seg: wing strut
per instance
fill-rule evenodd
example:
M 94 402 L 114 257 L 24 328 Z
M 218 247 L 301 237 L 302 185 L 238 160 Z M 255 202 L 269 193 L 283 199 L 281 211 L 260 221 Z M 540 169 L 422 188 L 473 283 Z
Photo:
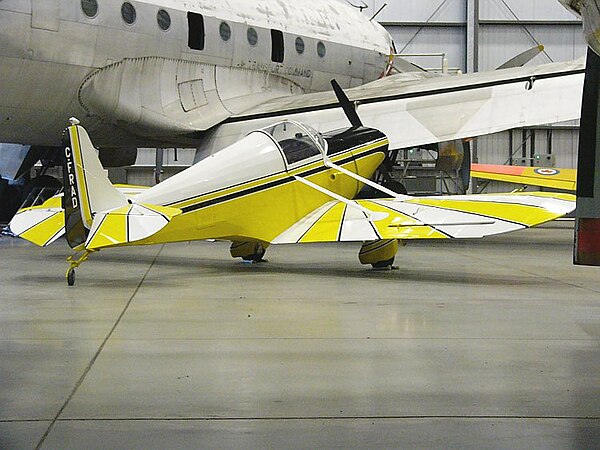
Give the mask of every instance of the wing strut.
M 295 179 L 300 182 L 345 204 L 364 213 L 370 221 L 377 221 L 382 220 L 388 217 L 390 215 L 387 213 L 375 212 L 361 206 L 358 203 L 348 199 L 312 182 L 298 176 L 294 176 Z
M 397 193 L 378 184 L 368 179 L 361 176 L 333 163 L 326 155 L 324 158 L 324 165 L 331 168 L 339 171 L 350 177 L 371 187 L 397 200 L 404 200 L 410 198 L 410 196 L 405 195 Z

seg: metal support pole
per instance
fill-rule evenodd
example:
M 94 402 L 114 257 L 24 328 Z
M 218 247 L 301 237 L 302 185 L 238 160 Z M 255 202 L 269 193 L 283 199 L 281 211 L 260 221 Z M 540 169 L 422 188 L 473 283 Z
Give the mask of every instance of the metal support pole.
M 467 46 L 466 51 L 466 65 L 467 73 L 471 73 L 479 71 L 479 20 L 480 16 L 479 11 L 479 0 L 466 0 L 466 14 L 467 20 L 466 35 L 466 42 Z M 476 138 L 472 142 L 472 163 L 479 163 L 478 152 L 478 142 Z
M 466 0 L 467 16 L 467 36 L 466 61 L 467 73 L 477 72 L 479 69 L 479 8 L 479 0 Z
M 514 130 L 510 129 L 512 130 L 509 130 L 509 165 L 514 165 L 513 152 L 514 154 Z
M 536 145 L 536 133 L 534 128 L 530 132 L 531 143 L 530 148 L 530 160 L 532 161 L 532 165 L 534 165 L 535 161 Z
M 164 156 L 164 149 L 162 148 L 156 148 L 156 153 L 155 174 L 155 183 L 158 184 L 161 182 L 161 175 L 163 174 Z

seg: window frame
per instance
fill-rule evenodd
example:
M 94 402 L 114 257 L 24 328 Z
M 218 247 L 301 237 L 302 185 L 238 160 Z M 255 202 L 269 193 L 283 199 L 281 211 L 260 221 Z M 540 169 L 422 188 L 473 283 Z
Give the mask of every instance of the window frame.
M 271 29 L 271 61 L 275 63 L 284 63 L 285 57 L 285 39 L 283 31 L 275 29 Z
M 98 16 L 99 8 L 99 6 L 97 0 L 81 0 L 80 2 L 80 6 L 82 11 L 86 18 L 92 19 Z M 88 12 L 86 12 L 86 8 L 84 5 L 86 4 L 88 5 L 93 4 L 95 8 L 95 11 L 93 15 L 88 14 Z
M 188 33 L 188 49 L 202 51 L 206 48 L 206 28 L 203 14 L 187 11 Z
M 160 30 L 164 32 L 166 32 L 170 30 L 172 25 L 172 21 L 171 16 L 169 12 L 163 8 L 162 8 L 157 11 L 156 19 L 157 17 L 157 24 Z M 161 25 L 161 13 L 163 13 L 163 17 L 166 17 L 168 20 L 168 25 L 165 29 Z
M 227 43 L 231 40 L 233 36 L 233 32 L 231 26 L 225 21 L 221 21 L 220 25 L 219 26 L 219 34 L 223 42 Z M 227 30 L 227 34 L 223 32 L 225 31 L 223 30 Z
M 136 23 L 137 19 L 137 12 L 135 7 L 131 2 L 127 1 L 126 1 L 122 3 L 121 8 L 121 17 L 124 23 L 129 26 L 133 26 Z M 126 12 L 125 8 L 131 8 L 131 10 L 130 10 L 133 14 L 131 18 L 131 22 L 128 21 L 126 17 Z

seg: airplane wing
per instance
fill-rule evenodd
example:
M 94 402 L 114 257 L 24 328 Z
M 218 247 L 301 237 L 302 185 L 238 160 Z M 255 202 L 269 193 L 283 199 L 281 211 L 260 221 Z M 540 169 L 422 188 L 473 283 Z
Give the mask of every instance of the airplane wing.
M 425 73 L 397 74 L 345 91 L 350 100 L 356 103 L 358 113 L 365 125 L 381 130 L 390 139 L 390 148 L 395 149 L 485 135 L 513 128 L 577 119 L 580 115 L 584 68 L 583 60 L 532 67 L 525 67 L 453 76 L 435 76 Z M 234 115 L 224 121 L 223 125 L 251 124 L 252 130 L 264 126 L 278 118 L 286 117 L 308 124 L 319 130 L 330 130 L 348 125 L 333 93 L 318 93 L 284 97 L 263 103 L 246 112 Z
M 411 197 L 404 199 L 359 200 L 354 201 L 357 207 L 338 201 L 331 201 L 302 219 L 275 239 L 274 244 L 327 242 L 346 241 L 367 241 L 387 239 L 399 239 L 403 240 L 426 239 L 477 238 L 528 228 L 556 219 L 575 209 L 575 198 L 572 194 L 537 193 L 453 196 Z M 372 212 L 371 218 L 365 210 Z
M 188 142 L 202 138 L 202 133 L 209 130 L 231 136 L 231 140 L 219 149 L 236 141 L 248 132 L 284 118 L 295 119 L 321 130 L 330 130 L 346 126 L 346 119 L 333 92 L 304 94 L 298 86 L 280 76 L 242 69 L 229 71 L 196 63 L 153 58 L 123 60 L 100 69 L 89 75 L 80 90 L 79 100 L 89 114 L 119 126 L 136 135 L 166 141 Z M 389 137 L 393 149 L 477 136 L 517 127 L 537 125 L 575 119 L 580 116 L 584 66 L 582 61 L 577 61 L 451 76 L 443 76 L 426 73 L 405 73 L 389 76 L 346 91 L 350 100 L 356 102 L 359 114 L 366 126 L 379 129 Z
M 471 164 L 471 176 L 474 178 L 534 186 L 546 187 L 568 191 L 575 192 L 576 188 L 577 173 L 577 169 L 564 169 L 500 165 L 480 164 Z

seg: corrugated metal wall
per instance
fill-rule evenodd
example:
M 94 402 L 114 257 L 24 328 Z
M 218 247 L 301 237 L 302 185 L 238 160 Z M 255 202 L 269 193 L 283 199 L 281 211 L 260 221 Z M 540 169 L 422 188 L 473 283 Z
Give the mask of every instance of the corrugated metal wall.
M 576 59 L 585 55 L 586 46 L 582 36 L 580 22 L 555 0 L 364 0 L 369 7 L 363 14 L 374 14 L 384 3 L 388 4 L 377 18 L 392 33 L 399 53 L 427 53 L 440 52 L 446 54 L 449 66 L 466 71 L 469 52 L 467 40 L 468 26 L 476 27 L 477 33 L 479 70 L 492 70 L 516 55 L 538 44 L 545 45 L 545 53 L 539 55 L 529 64 L 539 64 Z M 577 124 L 561 124 L 551 131 L 550 144 L 545 129 L 535 130 L 535 152 L 544 153 L 550 151 L 556 156 L 556 165 L 560 167 L 576 167 L 578 136 Z M 506 132 L 491 136 L 483 137 L 478 140 L 478 158 L 480 162 L 502 164 L 510 159 L 510 133 Z M 519 157 L 523 143 L 522 130 L 513 132 L 513 149 Z M 479 9 L 478 23 L 469 23 L 468 4 L 478 3 Z M 412 59 L 415 63 L 429 67 L 440 67 L 439 59 Z M 525 145 L 527 156 L 531 155 L 532 142 L 529 138 Z M 360 0 L 350 0 L 350 3 L 361 4 Z

